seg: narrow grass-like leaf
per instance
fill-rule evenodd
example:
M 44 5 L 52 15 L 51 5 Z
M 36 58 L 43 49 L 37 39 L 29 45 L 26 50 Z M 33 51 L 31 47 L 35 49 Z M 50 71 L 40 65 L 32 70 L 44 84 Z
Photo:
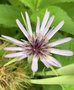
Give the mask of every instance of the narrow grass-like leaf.
M 52 84 L 74 84 L 74 75 L 67 75 L 65 76 L 54 77 L 50 78 L 42 79 L 37 80 L 39 79 L 33 79 L 35 80 L 31 79 L 31 83 L 34 84 L 47 84 L 45 85 Z
M 17 61 L 17 58 L 15 58 L 13 59 L 7 63 L 3 65 L 6 66 L 7 66 Z

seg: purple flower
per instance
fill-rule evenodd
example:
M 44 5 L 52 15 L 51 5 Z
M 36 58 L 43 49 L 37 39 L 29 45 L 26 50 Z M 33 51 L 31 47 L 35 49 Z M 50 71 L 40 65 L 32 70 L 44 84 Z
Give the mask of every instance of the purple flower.
M 19 57 L 18 61 L 22 60 L 27 57 L 31 56 L 33 57 L 32 64 L 31 68 L 33 72 L 36 72 L 38 69 L 38 60 L 40 60 L 48 69 L 50 66 L 51 65 L 58 67 L 61 67 L 61 65 L 54 57 L 53 58 L 51 54 L 56 54 L 66 56 L 72 56 L 73 54 L 73 52 L 68 50 L 62 50 L 54 48 L 56 46 L 62 44 L 71 40 L 71 37 L 69 37 L 61 39 L 58 40 L 53 42 L 49 42 L 49 41 L 59 29 L 63 26 L 64 22 L 65 21 L 61 21 L 54 29 L 53 27 L 50 31 L 49 29 L 54 19 L 54 16 L 51 16 L 49 20 L 49 14 L 51 14 L 47 11 L 46 10 L 41 26 L 40 23 L 40 19 L 38 16 L 37 19 L 36 31 L 37 32 L 33 33 L 29 17 L 27 12 L 25 12 L 26 19 L 27 25 L 27 29 L 28 27 L 27 31 L 18 19 L 17 18 L 16 22 L 18 26 L 23 33 L 24 35 L 27 39 L 27 40 L 20 41 L 8 36 L 2 35 L 2 37 L 8 40 L 17 46 L 13 47 L 8 47 L 4 48 L 5 50 L 10 51 L 19 51 L 17 52 L 5 55 L 6 58 L 10 58 Z

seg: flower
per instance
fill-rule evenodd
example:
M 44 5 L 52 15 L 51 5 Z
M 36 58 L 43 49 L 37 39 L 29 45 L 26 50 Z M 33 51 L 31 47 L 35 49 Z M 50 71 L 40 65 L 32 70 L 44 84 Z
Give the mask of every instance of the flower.
M 56 54 L 66 56 L 72 56 L 73 54 L 73 52 L 68 50 L 62 50 L 54 48 L 56 46 L 62 44 L 71 40 L 71 37 L 69 37 L 57 40 L 58 41 L 50 42 L 49 44 L 49 41 L 59 29 L 63 26 L 64 22 L 65 21 L 61 21 L 54 29 L 53 27 L 50 31 L 49 29 L 54 19 L 54 16 L 51 16 L 49 20 L 49 12 L 46 10 L 41 26 L 40 23 L 40 19 L 38 16 L 37 18 L 36 31 L 37 32 L 33 33 L 30 21 L 30 19 L 27 12 L 25 12 L 27 27 L 27 31 L 18 19 L 16 19 L 16 22 L 18 26 L 23 33 L 27 39 L 27 40 L 20 41 L 11 37 L 3 35 L 1 36 L 4 38 L 8 40 L 17 46 L 13 47 L 8 47 L 4 48 L 4 50 L 11 51 L 19 51 L 17 52 L 5 55 L 6 58 L 10 58 L 19 57 L 18 61 L 19 61 L 27 57 L 31 56 L 33 57 L 32 64 L 31 68 L 33 72 L 36 72 L 38 69 L 38 60 L 40 60 L 48 69 L 51 65 L 53 66 L 60 67 L 62 66 L 54 57 L 53 58 L 51 54 Z

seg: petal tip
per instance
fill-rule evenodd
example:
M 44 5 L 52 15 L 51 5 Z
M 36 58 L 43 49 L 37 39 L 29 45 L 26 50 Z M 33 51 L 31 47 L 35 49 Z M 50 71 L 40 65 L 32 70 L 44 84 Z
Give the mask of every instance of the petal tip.
M 64 20 L 62 20 L 61 22 L 62 26 L 64 24 Z
M 45 14 L 49 15 L 51 13 L 47 10 L 49 9 L 46 9 Z
M 64 24 L 64 20 L 63 20 L 57 25 L 61 28 Z
M 67 55 L 65 56 L 73 56 L 74 54 L 74 52 L 72 51 L 68 51 Z
M 58 66 L 59 67 L 60 67 L 61 69 L 62 65 L 60 62 Z
M 7 50 L 7 48 L 4 48 L 4 50 Z
M 69 36 L 69 41 L 72 40 L 71 36 L 70 38 Z
M 54 19 L 55 17 L 53 14 L 52 18 Z
M 1 37 L 5 37 L 5 35 L 1 35 Z
M 8 58 L 8 55 L 4 55 L 3 57 Z
M 16 19 L 16 23 L 20 22 L 18 21 L 20 20 Z
M 74 52 L 70 51 L 70 56 L 73 56 L 74 54 Z
M 26 12 L 25 10 L 25 15 L 29 16 L 28 15 L 27 10 Z

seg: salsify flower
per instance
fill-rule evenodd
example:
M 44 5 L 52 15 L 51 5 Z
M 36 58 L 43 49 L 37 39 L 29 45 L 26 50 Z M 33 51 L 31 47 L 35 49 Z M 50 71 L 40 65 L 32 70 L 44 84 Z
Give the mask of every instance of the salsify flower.
M 38 69 L 38 60 L 40 60 L 48 69 L 51 65 L 53 66 L 60 67 L 62 66 L 61 63 L 59 63 L 53 56 L 52 58 L 52 54 L 56 54 L 66 56 L 72 56 L 73 54 L 73 52 L 68 50 L 62 50 L 55 48 L 54 47 L 61 44 L 65 43 L 71 40 L 71 37 L 69 37 L 57 40 L 58 41 L 50 42 L 49 44 L 49 41 L 59 29 L 63 26 L 64 22 L 65 21 L 61 21 L 55 28 L 51 28 L 51 30 L 49 30 L 52 23 L 54 19 L 54 16 L 51 16 L 49 20 L 49 14 L 51 14 L 47 11 L 46 11 L 42 21 L 42 23 L 40 26 L 40 18 L 38 17 L 37 16 L 36 32 L 33 33 L 30 21 L 30 19 L 27 12 L 25 12 L 27 27 L 27 31 L 18 19 L 16 19 L 16 22 L 18 26 L 23 33 L 24 35 L 27 39 L 28 40 L 22 40 L 20 41 L 11 37 L 3 35 L 1 36 L 4 38 L 8 40 L 17 46 L 13 47 L 8 47 L 4 48 L 5 50 L 10 51 L 19 51 L 17 52 L 5 55 L 6 58 L 10 58 L 19 57 L 18 61 L 23 60 L 23 59 L 31 56 L 33 57 L 32 64 L 31 68 L 33 72 L 36 72 Z

